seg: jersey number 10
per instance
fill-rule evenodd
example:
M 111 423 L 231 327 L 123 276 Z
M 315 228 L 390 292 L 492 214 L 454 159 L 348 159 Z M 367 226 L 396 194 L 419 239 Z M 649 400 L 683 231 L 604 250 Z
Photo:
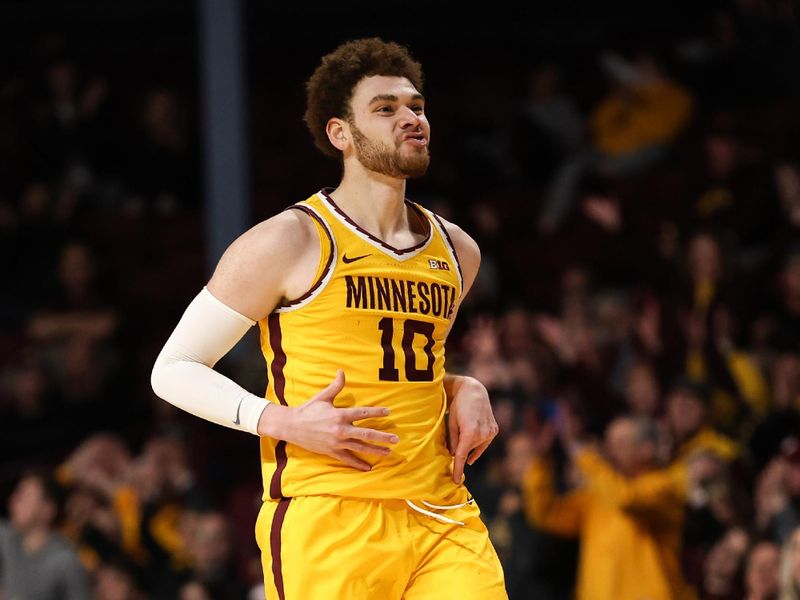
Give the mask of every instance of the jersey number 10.
M 403 331 L 402 342 L 401 344 L 405 360 L 405 377 L 407 381 L 433 381 L 433 367 L 435 358 L 432 349 L 434 344 L 433 333 L 435 327 L 433 323 L 425 322 L 412 319 L 402 321 Z M 390 317 L 383 317 L 378 324 L 378 328 L 381 332 L 381 343 L 383 350 L 383 364 L 378 373 L 380 381 L 399 381 L 399 372 L 395 364 L 395 350 L 392 344 L 394 331 L 394 319 Z M 423 349 L 427 363 L 425 369 L 418 369 L 415 352 L 413 346 L 414 338 L 417 334 L 425 336 L 426 342 Z

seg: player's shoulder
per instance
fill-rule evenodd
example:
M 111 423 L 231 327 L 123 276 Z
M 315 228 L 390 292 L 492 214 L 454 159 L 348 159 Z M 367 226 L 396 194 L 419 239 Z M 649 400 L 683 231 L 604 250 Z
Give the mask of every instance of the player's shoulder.
M 303 212 L 296 210 L 286 210 L 258 223 L 245 232 L 232 244 L 231 249 L 253 255 L 274 254 L 285 254 L 289 256 L 296 256 L 306 247 L 315 248 L 317 243 L 315 229 L 311 217 Z
M 252 235 L 258 239 L 263 239 L 277 236 L 288 241 L 295 241 L 300 242 L 307 238 L 313 237 L 315 229 L 311 217 L 306 213 L 300 210 L 289 210 L 293 207 L 291 207 L 255 225 L 248 233 L 252 232 Z

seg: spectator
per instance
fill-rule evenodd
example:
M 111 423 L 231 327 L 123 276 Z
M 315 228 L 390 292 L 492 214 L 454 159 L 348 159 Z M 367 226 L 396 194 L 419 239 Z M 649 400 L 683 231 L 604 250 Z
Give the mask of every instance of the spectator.
M 182 442 L 174 436 L 156 436 L 148 440 L 139 456 L 131 459 L 117 438 L 97 434 L 80 446 L 58 471 L 62 480 L 87 489 L 95 496 L 96 507 L 90 519 L 76 518 L 71 524 L 77 540 L 105 560 L 110 554 L 103 549 L 117 548 L 139 568 L 150 581 L 157 581 L 167 572 L 179 570 L 189 561 L 187 535 L 194 514 L 205 507 L 207 502 L 189 467 Z M 104 537 L 86 539 L 85 533 L 93 529 Z M 113 522 L 109 523 L 105 507 L 112 507 Z
M 182 598 L 224 598 L 228 600 L 246 600 L 248 588 L 239 577 L 232 563 L 234 542 L 230 523 L 225 516 L 217 512 L 205 512 L 198 517 L 187 543 L 190 567 L 175 571 L 167 575 L 162 582 L 155 597 L 166 600 L 178 596 Z M 206 596 L 200 595 L 201 590 L 205 592 Z
M 701 597 L 708 600 L 739 600 L 745 596 L 741 579 L 742 567 L 749 543 L 749 537 L 746 531 L 740 527 L 733 527 L 713 546 L 706 560 Z
M 651 365 L 644 361 L 639 361 L 632 364 L 626 373 L 624 397 L 627 409 L 633 416 L 655 419 L 659 415 L 661 408 L 660 389 L 656 375 Z
M 118 316 L 100 287 L 97 275 L 96 257 L 88 245 L 82 242 L 74 241 L 64 246 L 59 257 L 57 274 L 58 286 L 47 305 L 29 322 L 29 334 L 33 339 L 42 343 L 56 343 L 61 342 L 73 335 L 81 334 L 99 341 L 106 341 L 116 332 L 118 325 Z
M 658 599 L 690 598 L 692 594 L 682 580 L 679 561 L 683 507 L 689 484 L 689 473 L 683 464 L 666 470 L 658 468 L 656 463 L 657 433 L 653 423 L 642 419 L 617 418 L 607 428 L 605 443 L 608 459 L 602 458 L 598 452 L 580 447 L 575 439 L 567 439 L 566 443 L 584 481 L 581 487 L 562 496 L 556 495 L 548 462 L 543 455 L 534 460 L 526 476 L 524 487 L 525 510 L 532 524 L 545 530 L 567 536 L 579 536 L 581 541 L 577 589 L 577 599 L 647 598 Z
M 618 54 L 604 53 L 601 57 L 601 64 L 619 87 L 600 102 L 591 116 L 590 123 L 595 147 L 616 165 L 606 167 L 613 171 L 623 171 L 642 161 L 648 153 L 661 149 L 674 140 L 687 123 L 692 113 L 692 95 L 677 82 L 670 80 L 653 54 L 644 51 L 634 61 L 628 62 Z
M 111 505 L 105 497 L 85 485 L 78 485 L 70 492 L 65 507 L 65 521 L 64 532 L 76 547 L 82 562 L 87 571 L 98 576 L 98 571 L 106 562 L 122 555 L 120 544 L 121 525 Z M 119 565 L 118 571 L 124 571 L 124 565 Z
M 123 555 L 123 523 L 120 518 L 120 509 L 114 503 L 115 491 L 129 475 L 132 460 L 125 444 L 116 436 L 105 434 L 94 434 L 83 441 L 56 470 L 56 477 L 69 492 L 65 505 L 65 518 L 64 531 L 76 546 L 84 566 L 93 573 L 103 564 Z M 121 561 L 118 568 L 125 570 L 125 566 Z
M 89 600 L 88 580 L 75 550 L 67 539 L 56 532 L 63 500 L 63 490 L 48 474 L 30 473 L 21 479 L 9 501 L 10 522 L 0 522 L 0 590 L 8 599 L 41 600 L 51 600 L 56 597 L 68 600 Z
M 704 385 L 687 378 L 681 378 L 674 383 L 666 399 L 666 423 L 674 445 L 674 457 L 676 461 L 682 461 L 689 458 L 695 453 L 702 450 L 710 452 L 727 461 L 731 461 L 739 456 L 740 450 L 735 442 L 714 430 L 708 422 L 708 390 Z
M 770 541 L 763 541 L 756 544 L 750 551 L 747 558 L 745 574 L 746 600 L 777 600 L 780 563 L 780 547 Z
M 740 287 L 735 285 L 723 261 L 723 249 L 720 241 L 714 233 L 702 231 L 692 236 L 687 247 L 687 279 L 667 293 L 669 299 L 662 327 L 666 350 L 660 355 L 665 371 L 671 374 L 685 374 L 693 379 L 704 382 L 709 389 L 709 422 L 727 433 L 738 435 L 736 429 L 766 411 L 767 386 L 753 358 L 737 344 L 741 324 L 734 315 L 742 315 L 746 309 L 739 293 Z
M 468 363 L 467 368 L 472 375 L 478 379 L 490 390 L 507 389 L 512 386 L 512 379 L 509 365 L 502 355 L 500 341 L 499 327 L 494 317 L 482 316 L 475 319 L 470 331 L 465 336 L 464 343 L 468 351 Z
M 587 149 L 588 143 L 585 136 L 585 126 L 584 119 L 575 101 L 563 90 L 561 69 L 553 63 L 547 63 L 537 67 L 531 72 L 527 84 L 527 95 L 520 108 L 516 147 L 525 175 L 535 181 L 544 180 L 563 158 Z
M 145 600 L 146 596 L 142 593 L 141 588 L 133 568 L 121 560 L 114 560 L 100 565 L 95 575 L 94 600 Z
M 46 97 L 39 102 L 34 112 L 38 145 L 45 151 L 40 159 L 42 172 L 51 178 L 65 174 L 77 158 L 78 150 L 78 120 L 79 116 L 78 99 L 78 68 L 74 62 L 67 60 L 59 60 L 48 66 L 45 74 Z
M 778 275 L 777 290 L 776 298 L 772 301 L 771 305 L 764 308 L 760 317 L 766 329 L 770 346 L 784 352 L 800 352 L 800 288 L 800 248 L 792 247 L 786 254 L 782 261 L 782 266 Z
M 687 124 L 692 114 L 693 101 L 690 92 L 674 81 L 670 80 L 652 53 L 643 50 L 634 61 L 628 61 L 618 54 L 607 52 L 602 55 L 601 62 L 617 88 L 599 102 L 589 119 L 593 150 L 575 154 L 561 165 L 550 185 L 539 221 L 539 229 L 550 233 L 557 228 L 575 200 L 576 190 L 586 171 L 590 170 L 612 176 L 629 175 L 651 165 L 664 157 L 670 145 Z
M 783 213 L 784 219 L 784 228 L 790 232 L 795 233 L 800 226 L 800 164 L 789 162 L 783 162 L 775 167 L 774 174 L 775 184 Z
M 772 367 L 771 405 L 769 411 L 756 426 L 750 439 L 749 447 L 758 472 L 779 452 L 782 441 L 793 434 L 800 431 L 800 355 L 793 353 L 784 353 L 777 357 Z
M 717 456 L 706 451 L 699 451 L 691 460 L 695 470 L 701 472 L 689 493 L 684 528 L 684 544 L 682 552 L 683 571 L 688 581 L 697 588 L 702 588 L 710 554 L 714 551 L 714 545 L 728 531 L 737 524 L 738 512 L 733 493 L 735 488 L 731 485 L 731 477 L 725 463 Z M 714 563 L 719 568 L 725 569 Z
M 494 484 L 491 490 L 476 487 L 473 491 L 481 504 L 492 540 L 503 566 L 509 600 L 522 600 L 532 596 L 544 600 L 554 600 L 567 594 L 573 583 L 574 553 L 573 544 L 529 527 L 523 510 L 522 493 L 522 482 L 541 435 L 548 435 L 547 429 L 539 425 L 536 438 L 522 430 L 508 436 L 505 441 L 505 455 L 501 468 L 494 469 L 486 478 Z M 548 433 L 552 436 L 552 426 Z
M 21 464 L 26 461 L 45 460 L 68 448 L 74 438 L 74 434 L 64 429 L 62 419 L 63 415 L 49 375 L 41 361 L 29 356 L 23 356 L 15 363 L 10 365 L 3 373 L 3 383 L 0 395 L 5 397 L 6 402 L 0 402 L 0 455 L 9 462 L 17 461 Z
M 796 600 L 800 599 L 800 527 L 794 530 L 789 538 L 783 546 L 780 571 L 780 591 L 779 600 Z
M 51 187 L 44 181 L 28 181 L 20 193 L 16 221 L 6 234 L 12 243 L 8 250 L 13 250 L 4 268 L 4 273 L 16 282 L 20 289 L 16 291 L 16 302 L 23 304 L 19 308 L 20 313 L 26 317 L 35 309 L 39 308 L 46 296 L 52 292 L 50 288 L 51 278 L 41 276 L 52 273 L 57 263 L 58 255 L 65 234 L 64 225 L 56 219 L 56 201 Z
M 756 507 L 757 525 L 775 540 L 782 544 L 786 542 L 792 533 L 800 524 L 800 441 L 794 436 L 783 441 L 781 454 L 773 459 L 761 473 L 756 490 Z
M 688 230 L 711 229 L 720 232 L 726 243 L 737 251 L 764 251 L 766 243 L 771 241 L 783 219 L 773 174 L 763 160 L 759 160 L 758 153 L 747 145 L 735 131 L 734 117 L 721 115 L 711 130 L 706 133 L 703 142 L 705 160 L 702 171 L 696 174 L 686 193 L 689 204 L 684 220 Z
M 183 442 L 175 437 L 155 436 L 147 441 L 143 450 L 132 463 L 124 479 L 109 487 L 112 501 L 122 526 L 122 541 L 123 549 L 149 571 L 153 580 L 157 580 L 163 572 L 182 568 L 188 561 L 188 540 L 184 529 L 191 514 L 205 507 L 206 501 L 187 462 Z
M 196 581 L 190 581 L 181 586 L 180 591 L 178 596 L 178 600 L 213 600 L 213 598 L 206 587 L 202 584 Z
M 159 89 L 149 92 L 145 98 L 138 131 L 132 145 L 127 177 L 132 196 L 128 201 L 125 210 L 138 212 L 147 208 L 159 214 L 169 214 L 181 209 L 185 210 L 198 207 L 199 201 L 199 189 L 197 185 L 195 143 L 191 137 L 187 110 L 176 91 L 169 89 Z
M 748 72 L 748 66 L 733 11 L 729 9 L 719 8 L 709 15 L 708 31 L 701 36 L 683 40 L 676 47 L 677 58 L 685 64 L 685 71 L 693 89 L 697 90 L 704 104 L 711 110 L 733 107 L 752 95 L 746 87 L 752 85 L 752 73 Z

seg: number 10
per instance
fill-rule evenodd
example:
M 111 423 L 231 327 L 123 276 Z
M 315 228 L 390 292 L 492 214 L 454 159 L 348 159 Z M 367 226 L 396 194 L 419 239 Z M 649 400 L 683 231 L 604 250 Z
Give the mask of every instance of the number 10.
M 402 347 L 405 359 L 405 376 L 407 381 L 433 381 L 433 366 L 435 358 L 432 351 L 434 343 L 433 334 L 435 327 L 433 323 L 425 322 L 407 318 L 403 323 Z M 380 381 L 399 381 L 399 372 L 395 365 L 395 351 L 392 345 L 394 330 L 394 319 L 390 317 L 383 317 L 378 324 L 378 328 L 381 332 L 381 343 L 383 350 L 383 364 L 378 373 Z M 413 342 L 416 334 L 424 335 L 427 339 L 423 350 L 427 358 L 427 365 L 425 369 L 417 369 Z

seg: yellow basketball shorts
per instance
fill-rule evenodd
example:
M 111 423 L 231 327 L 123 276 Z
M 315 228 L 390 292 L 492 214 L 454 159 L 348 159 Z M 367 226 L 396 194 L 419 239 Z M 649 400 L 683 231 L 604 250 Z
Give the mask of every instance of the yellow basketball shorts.
M 375 500 L 328 496 L 305 496 L 264 502 L 256 522 L 256 538 L 261 550 L 267 600 L 507 600 L 502 568 L 475 503 L 441 512 L 464 525 L 444 522 L 414 510 L 404 500 Z

